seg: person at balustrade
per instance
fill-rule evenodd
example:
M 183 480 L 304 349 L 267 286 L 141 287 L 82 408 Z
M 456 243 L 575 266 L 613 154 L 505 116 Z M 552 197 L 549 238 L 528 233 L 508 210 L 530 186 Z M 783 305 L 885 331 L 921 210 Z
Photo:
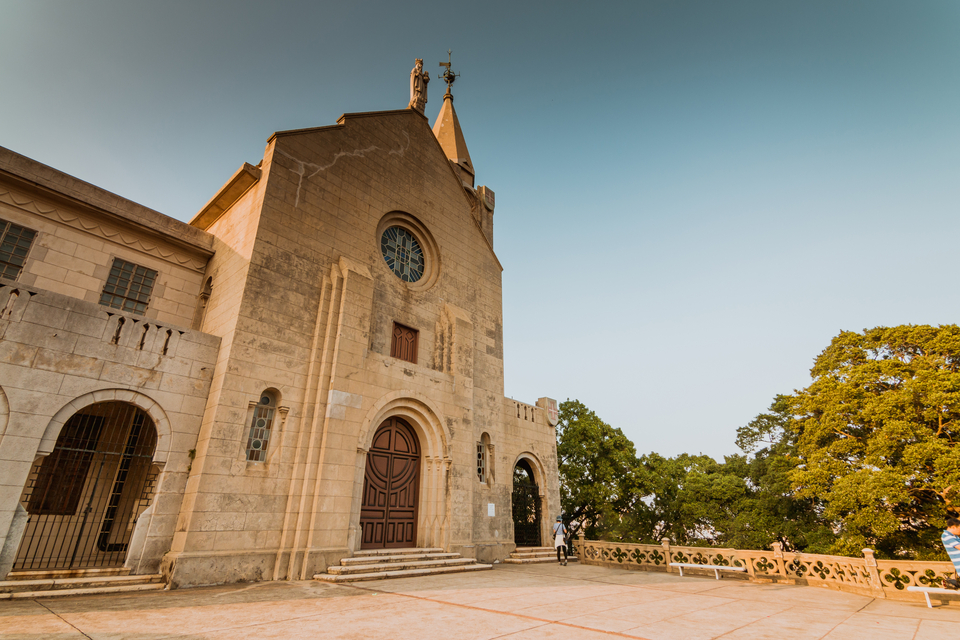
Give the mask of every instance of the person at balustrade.
M 947 519 L 947 528 L 942 534 L 941 539 L 958 575 L 960 578 L 960 519 L 952 518 Z M 960 582 L 955 578 L 944 578 L 944 585 L 950 588 L 956 589 L 960 589 Z

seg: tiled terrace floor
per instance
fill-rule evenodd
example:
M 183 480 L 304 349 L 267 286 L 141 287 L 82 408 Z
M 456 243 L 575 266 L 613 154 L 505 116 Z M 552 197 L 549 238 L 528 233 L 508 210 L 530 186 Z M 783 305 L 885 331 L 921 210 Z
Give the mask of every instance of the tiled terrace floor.
M 566 567 L 547 565 L 498 566 L 492 571 L 366 583 L 350 586 L 303 582 L 271 582 L 123 595 L 109 595 L 0 602 L 0 639 L 61 640 L 114 638 L 156 640 L 163 638 L 203 639 L 290 638 L 454 640 L 508 638 L 515 640 L 640 638 L 696 640 L 710 638 L 741 639 L 942 639 L 960 637 L 960 600 L 931 610 L 922 603 L 891 602 L 811 587 L 753 584 L 730 578 L 720 580 L 649 572 L 633 572 L 573 564 Z

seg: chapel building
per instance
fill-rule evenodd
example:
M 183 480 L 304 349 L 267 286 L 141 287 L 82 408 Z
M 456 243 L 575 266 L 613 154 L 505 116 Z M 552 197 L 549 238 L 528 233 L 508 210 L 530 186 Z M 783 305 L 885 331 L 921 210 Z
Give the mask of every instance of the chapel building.
M 242 165 L 187 225 L 0 147 L 0 580 L 24 573 L 120 569 L 133 574 L 161 574 L 172 587 L 240 581 L 306 579 L 365 549 L 438 548 L 486 563 L 503 560 L 518 546 L 550 545 L 550 523 L 560 512 L 556 447 L 556 401 L 542 397 L 535 406 L 504 397 L 501 267 L 493 248 L 494 191 L 480 185 L 448 90 L 433 128 L 413 100 L 407 109 L 343 115 L 333 126 L 278 132 L 270 136 L 260 163 Z

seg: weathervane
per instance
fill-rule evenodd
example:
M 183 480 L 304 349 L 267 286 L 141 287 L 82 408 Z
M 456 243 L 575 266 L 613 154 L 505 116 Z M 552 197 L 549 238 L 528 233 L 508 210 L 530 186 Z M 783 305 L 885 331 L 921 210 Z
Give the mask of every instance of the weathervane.
M 452 98 L 451 88 L 456 78 L 460 76 L 460 74 L 451 71 L 452 50 L 448 50 L 448 62 L 444 63 L 442 62 L 438 65 L 446 68 L 443 74 L 438 75 L 438 79 L 442 79 L 446 81 L 447 87 L 446 95 L 450 95 Z

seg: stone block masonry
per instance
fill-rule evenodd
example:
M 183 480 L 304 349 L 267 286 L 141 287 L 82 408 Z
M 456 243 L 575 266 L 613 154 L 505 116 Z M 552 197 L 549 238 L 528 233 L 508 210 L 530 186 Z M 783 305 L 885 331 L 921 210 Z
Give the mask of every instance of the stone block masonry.
M 155 507 L 139 519 L 141 552 L 133 555 L 137 572 L 155 572 L 173 537 L 173 518 L 161 516 L 177 512 L 200 425 L 202 403 L 207 398 L 220 344 L 218 337 L 110 309 L 94 303 L 0 279 L 0 413 L 0 498 L 0 547 L 5 564 L 0 567 L 0 580 L 10 570 L 24 527 L 9 528 L 23 508 L 19 500 L 33 465 L 52 452 L 64 423 L 75 413 L 95 403 L 117 401 L 132 404 L 144 410 L 156 426 L 158 439 L 154 460 L 159 469 Z

